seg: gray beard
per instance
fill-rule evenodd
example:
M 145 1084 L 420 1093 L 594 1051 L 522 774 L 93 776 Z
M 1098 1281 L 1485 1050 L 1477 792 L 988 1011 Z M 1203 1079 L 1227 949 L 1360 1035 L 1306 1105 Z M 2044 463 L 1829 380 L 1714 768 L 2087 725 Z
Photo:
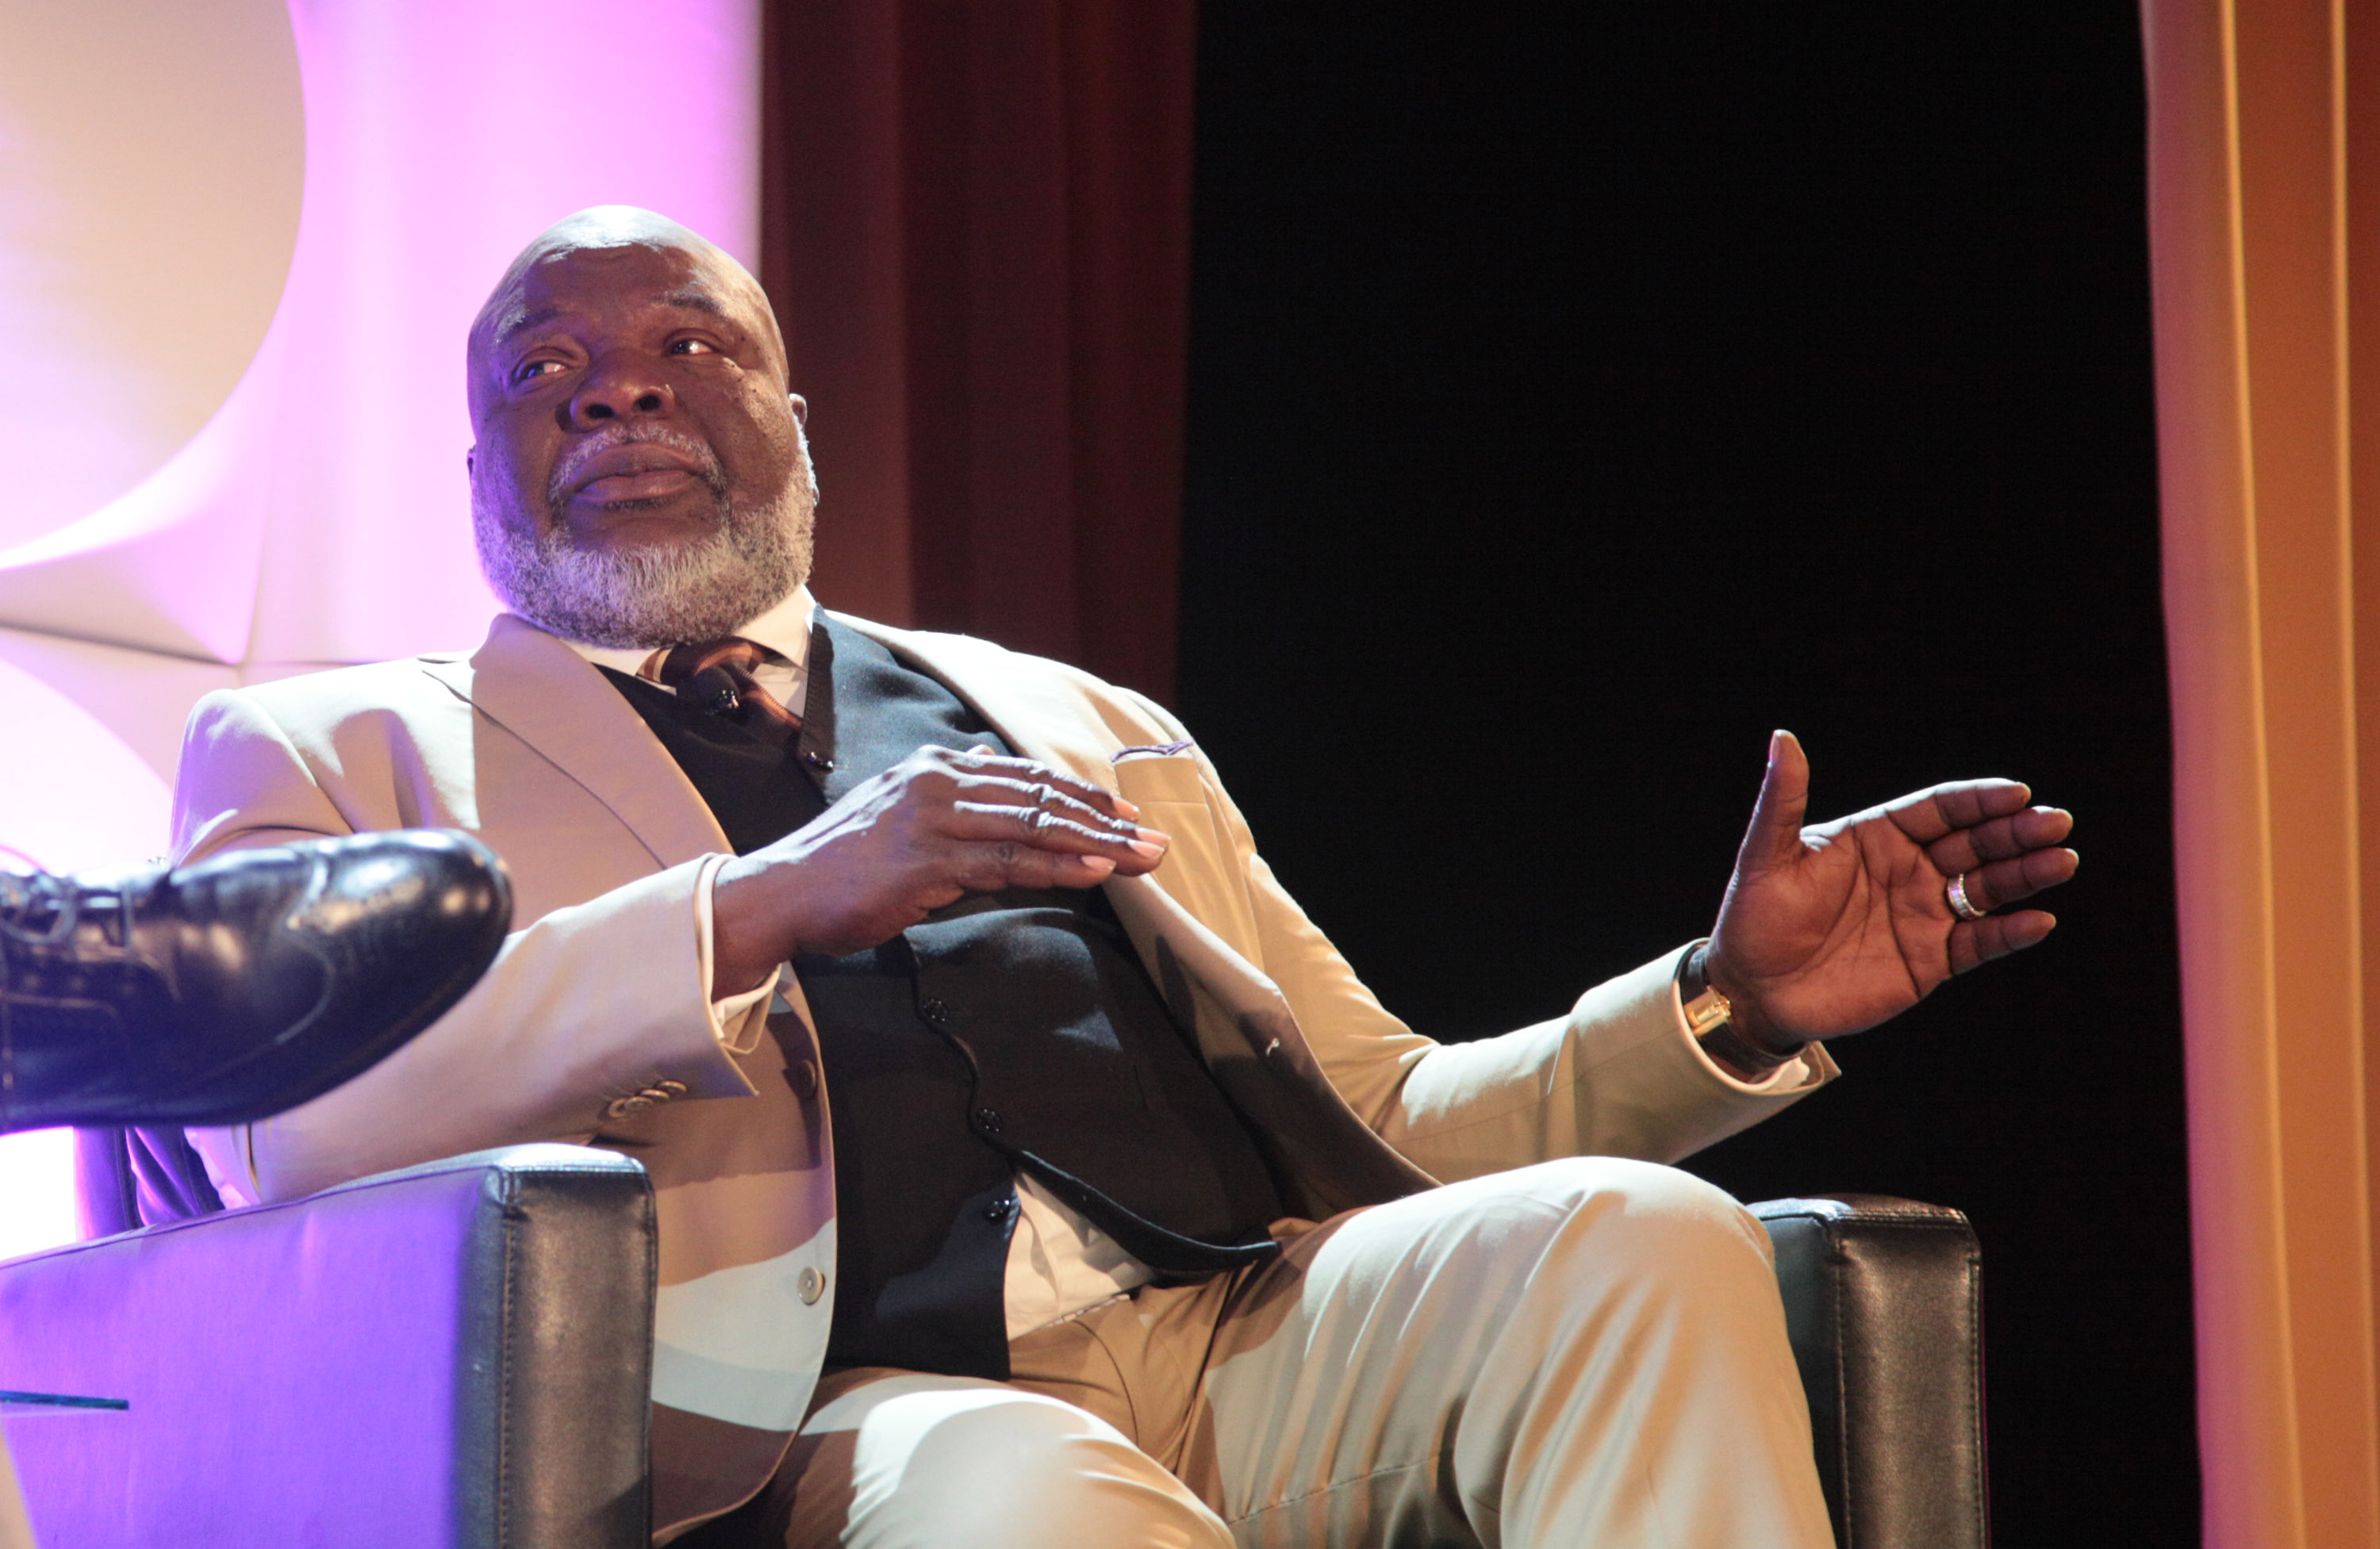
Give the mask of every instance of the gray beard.
M 806 456 L 782 499 L 739 514 L 732 508 L 714 458 L 699 442 L 666 432 L 622 436 L 619 440 L 661 440 L 698 452 L 705 459 L 718 521 L 710 533 L 674 547 L 643 547 L 623 551 L 581 548 L 572 540 L 556 495 L 549 495 L 550 519 L 543 532 L 528 532 L 504 510 L 474 490 L 474 525 L 482 572 L 493 591 L 514 613 L 565 639 L 602 647 L 651 649 L 724 636 L 781 601 L 806 581 L 811 560 L 815 489 Z

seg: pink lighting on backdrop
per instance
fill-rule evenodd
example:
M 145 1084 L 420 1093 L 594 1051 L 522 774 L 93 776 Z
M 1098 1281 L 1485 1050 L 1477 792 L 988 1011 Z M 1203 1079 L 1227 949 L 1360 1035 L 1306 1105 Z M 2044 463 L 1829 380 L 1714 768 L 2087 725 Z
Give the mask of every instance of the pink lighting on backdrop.
M 43 750 L 42 758 L 0 759 L 0 828 L 8 849 L 0 865 L 14 867 L 26 861 L 57 871 L 135 863 L 164 852 L 170 793 L 162 775 L 67 696 L 15 666 L 0 661 L 0 716 L 6 716 L 14 747 Z M 51 1130 L 0 1137 L 0 1258 L 49 1247 L 77 1239 L 71 1131 Z
M 491 283 L 527 237 L 571 210 L 603 201 L 650 204 L 707 233 L 749 263 L 757 259 L 759 14 L 754 0 L 693 0 L 663 9 L 617 0 L 494 6 L 462 0 L 336 5 L 298 2 L 290 9 L 304 103 L 304 195 L 285 293 L 249 371 L 197 439 L 149 483 L 72 526 L 0 557 L 0 623 L 234 663 L 328 664 L 475 645 L 492 609 L 471 552 L 462 456 L 470 441 L 460 381 L 462 333 Z M 633 113 L 589 98 L 587 82 L 634 80 Z
M 250 361 L 280 299 L 297 231 L 305 146 L 296 49 L 282 0 L 221 0 L 160 8 L 147 0 L 80 0 L 73 6 L 12 6 L 0 66 L 0 358 L 42 391 L 19 394 L 9 408 L 13 434 L 45 455 L 14 460 L 0 523 L 0 549 L 25 543 L 108 506 L 153 473 L 214 414 Z
M 0 520 L 0 708 L 16 758 L 0 761 L 0 844 L 62 869 L 142 859 L 163 850 L 173 748 L 187 708 L 204 690 L 327 665 L 475 645 L 492 609 L 471 552 L 463 455 L 470 442 L 461 378 L 463 333 L 484 293 L 517 247 L 553 219 L 592 203 L 641 203 L 675 216 L 758 268 L 760 19 L 758 0 L 684 0 L 665 7 L 613 0 L 204 0 L 162 8 L 142 0 L 91 0 L 28 14 L 0 60 L 0 349 L 76 389 L 70 420 L 35 432 L 76 464 Z M 0 1255 L 73 1237 L 62 1134 L 0 1140 Z

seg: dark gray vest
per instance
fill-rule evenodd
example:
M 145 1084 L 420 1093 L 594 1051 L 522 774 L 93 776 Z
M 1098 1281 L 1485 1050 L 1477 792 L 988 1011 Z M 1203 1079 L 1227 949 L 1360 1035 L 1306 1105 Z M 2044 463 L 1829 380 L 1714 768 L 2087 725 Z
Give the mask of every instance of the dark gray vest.
M 1026 1169 L 1146 1263 L 1173 1277 L 1216 1272 L 1271 1253 L 1265 1228 L 1283 1206 L 1252 1138 L 1168 1013 L 1101 892 L 1058 889 L 970 897 L 868 952 L 795 960 L 829 1076 L 838 1202 L 837 1286 L 829 1361 L 1005 1378 L 1004 1270 L 1016 1209 L 1012 1175 Z M 794 746 L 775 749 L 687 702 L 617 673 L 609 674 L 686 772 L 740 854 L 808 823 L 855 787 L 924 745 L 1003 747 L 999 738 L 944 685 L 901 664 L 879 644 L 822 617 L 813 635 L 803 732 Z

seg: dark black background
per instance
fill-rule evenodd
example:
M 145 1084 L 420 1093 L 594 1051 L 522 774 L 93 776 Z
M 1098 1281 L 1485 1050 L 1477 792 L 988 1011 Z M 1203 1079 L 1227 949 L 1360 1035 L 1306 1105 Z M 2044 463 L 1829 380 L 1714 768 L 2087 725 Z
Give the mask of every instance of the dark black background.
M 1280 873 L 1395 1010 L 1439 1036 L 1477 1035 L 1559 1013 L 1581 987 L 1708 928 L 1774 725 L 1798 731 L 1815 760 L 1815 817 L 1830 817 L 1943 778 L 2007 773 L 2078 813 L 2084 874 L 2054 901 L 2064 925 L 2038 951 L 1965 978 L 1891 1026 L 1837 1047 L 1846 1078 L 1788 1114 L 1687 1164 L 1747 1198 L 1852 1188 L 1961 1206 L 1985 1242 L 1996 1529 L 2011 1546 L 2196 1542 L 2182 1095 L 2172 908 L 2136 10 L 2119 0 L 1995 14 L 1978 6 L 1379 7 L 1208 0 L 1202 6 L 1182 708 L 1226 773 Z

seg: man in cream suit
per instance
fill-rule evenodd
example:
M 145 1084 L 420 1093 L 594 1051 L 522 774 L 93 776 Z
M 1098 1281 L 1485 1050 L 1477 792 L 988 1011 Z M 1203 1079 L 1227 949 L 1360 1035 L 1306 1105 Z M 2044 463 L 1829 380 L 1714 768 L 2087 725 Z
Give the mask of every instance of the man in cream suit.
M 1815 1546 L 1830 1542 L 1762 1231 L 1723 1193 L 1663 1166 L 1795 1101 L 1835 1073 L 1817 1040 L 1873 1026 L 1964 969 L 2043 938 L 2049 915 L 1995 912 L 2072 874 L 2067 818 L 2009 781 L 1964 781 L 1804 830 L 1801 749 L 1782 732 L 1713 937 L 1588 991 L 1568 1016 L 1479 1043 L 1440 1047 L 1390 1017 L 1273 879 L 1211 766 L 1170 715 L 1130 692 L 978 640 L 880 628 L 815 608 L 806 586 L 814 488 L 782 345 L 759 288 L 732 259 L 658 216 L 612 208 L 574 216 L 530 245 L 494 290 L 470 337 L 474 503 L 484 566 L 509 607 L 477 653 L 346 670 L 209 697 L 192 719 L 177 803 L 180 853 L 404 825 L 471 829 L 510 863 L 521 927 L 469 998 L 369 1076 L 273 1121 L 195 1137 L 227 1199 L 276 1199 L 427 1158 L 511 1142 L 565 1140 L 622 1148 L 653 1174 L 662 1241 L 653 1401 L 656 1539 L 745 1545 L 1409 1543 Z

